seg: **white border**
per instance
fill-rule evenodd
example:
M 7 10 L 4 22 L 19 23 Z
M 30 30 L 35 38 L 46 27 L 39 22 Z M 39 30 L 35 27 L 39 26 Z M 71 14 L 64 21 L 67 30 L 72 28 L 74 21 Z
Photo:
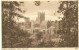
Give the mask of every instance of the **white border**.
M 13 48 L 9 48 L 5 49 L 7 48 L 3 49 L 2 48 L 2 20 L 1 7 L 1 1 L 39 1 L 37 0 L 0 0 L 0 45 L 1 43 L 0 48 L 2 50 L 12 50 L 13 49 L 14 50 Z M 54 47 L 56 48 L 52 47 L 54 48 L 27 48 L 29 49 L 25 48 L 20 49 L 22 50 L 78 50 L 79 48 L 73 48 L 75 47 L 70 48 L 72 47 L 67 48 L 63 47 L 65 48 L 62 47 L 62 48 L 57 47 L 59 48 Z M 76 0 L 39 0 L 42 1 L 78 1 Z M 79 7 L 79 0 L 78 2 L 78 7 Z M 20 50 L 16 48 L 14 49 L 16 50 Z M 78 20 L 79 18 L 79 14 L 78 15 Z M 78 12 L 79 12 L 79 8 L 78 8 Z M 78 33 L 78 37 L 79 38 L 79 35 Z M 77 21 L 79 22 L 79 20 Z M 79 23 L 77 24 L 79 25 Z M 78 41 L 79 42 L 79 40 L 79 39 L 78 40 Z M 78 28 L 79 28 L 79 27 L 78 26 Z M 79 29 L 78 30 L 79 32 Z M 79 44 L 78 43 L 78 46 Z

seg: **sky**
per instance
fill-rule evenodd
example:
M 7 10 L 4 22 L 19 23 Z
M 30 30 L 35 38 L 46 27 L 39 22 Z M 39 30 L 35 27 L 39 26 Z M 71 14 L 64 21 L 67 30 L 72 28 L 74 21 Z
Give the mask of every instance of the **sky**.
M 60 16 L 62 15 L 56 13 L 58 9 L 59 5 L 59 2 L 57 1 L 50 1 L 52 2 L 42 1 L 40 5 L 41 6 L 36 6 L 34 3 L 36 2 L 30 1 L 27 2 L 24 2 L 24 11 L 25 9 L 26 13 L 24 13 L 24 16 L 28 17 L 32 20 L 33 20 L 37 19 L 35 18 L 38 17 L 38 12 L 45 12 L 45 16 L 46 20 L 55 20 Z
M 54 21 L 57 20 L 61 20 L 57 18 L 59 17 L 63 17 L 63 15 L 58 13 L 57 13 L 59 5 L 59 2 L 57 1 L 51 1 L 49 2 L 45 1 L 41 1 L 41 2 L 40 6 L 36 6 L 34 1 L 25 1 L 24 4 L 25 5 L 20 8 L 26 11 L 25 12 L 25 13 L 22 14 L 26 17 L 29 17 L 31 21 L 32 20 L 33 20 L 37 19 L 35 18 L 38 17 L 38 12 L 45 12 L 45 20 L 50 20 Z

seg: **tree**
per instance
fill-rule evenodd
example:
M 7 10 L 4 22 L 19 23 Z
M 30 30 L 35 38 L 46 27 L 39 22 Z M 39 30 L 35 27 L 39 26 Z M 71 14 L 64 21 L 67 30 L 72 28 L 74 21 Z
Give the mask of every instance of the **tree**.
M 43 38 L 43 34 L 44 33 L 40 32 L 36 34 L 37 38 L 37 40 L 41 40 Z
M 70 47 L 74 47 L 78 46 L 78 1 L 61 1 L 60 4 L 59 11 L 58 12 L 63 14 L 64 16 L 62 19 L 62 27 L 64 36 L 61 38 L 64 38 L 63 46 Z M 73 41 L 74 41 L 74 42 L 73 43 Z
M 16 16 L 20 17 L 24 17 L 20 15 L 22 14 L 19 14 L 15 11 L 18 11 L 22 13 L 24 12 L 20 9 L 19 5 L 20 7 L 22 3 L 23 5 L 23 2 L 9 1 L 2 1 L 2 39 L 3 43 L 2 47 L 13 47 L 12 44 L 13 46 L 12 42 L 13 44 L 13 38 L 16 34 L 14 33 L 19 33 L 15 30 L 19 30 L 15 27 L 14 26 L 15 22 L 13 20 L 14 16 L 18 15 Z

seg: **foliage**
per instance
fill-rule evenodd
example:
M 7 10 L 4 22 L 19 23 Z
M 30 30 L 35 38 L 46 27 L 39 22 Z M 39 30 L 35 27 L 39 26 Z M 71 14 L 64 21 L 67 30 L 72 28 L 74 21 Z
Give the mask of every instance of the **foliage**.
M 28 38 L 27 37 L 30 36 L 28 33 L 22 30 L 19 27 L 18 28 L 14 26 L 16 25 L 16 22 L 13 21 L 14 16 L 16 16 L 22 18 L 23 16 L 21 16 L 21 14 L 18 14 L 16 11 L 19 11 L 19 12 L 23 13 L 23 11 L 20 9 L 21 4 L 23 4 L 23 2 L 16 2 L 16 1 L 2 1 L 2 40 L 3 42 L 2 43 L 3 45 L 2 46 L 3 48 L 6 48 L 6 47 L 18 47 L 17 45 L 20 45 L 21 44 L 22 45 L 24 42 L 23 41 L 24 38 L 26 40 L 27 39 L 28 42 Z M 19 47 L 20 47 L 20 46 Z
M 63 46 L 70 47 L 77 47 L 78 45 L 78 1 L 61 1 L 60 4 L 59 11 L 58 12 L 63 14 L 64 16 L 62 19 L 62 28 L 63 32 L 60 32 L 65 35 L 62 37 L 64 39 L 63 43 L 62 41 Z M 73 43 L 73 41 L 74 41 L 74 42 Z
M 39 1 L 34 1 L 34 2 L 36 6 L 40 6 L 41 2 Z
M 43 34 L 44 33 L 40 32 L 36 34 L 37 38 L 37 40 L 38 40 L 42 39 L 43 35 Z

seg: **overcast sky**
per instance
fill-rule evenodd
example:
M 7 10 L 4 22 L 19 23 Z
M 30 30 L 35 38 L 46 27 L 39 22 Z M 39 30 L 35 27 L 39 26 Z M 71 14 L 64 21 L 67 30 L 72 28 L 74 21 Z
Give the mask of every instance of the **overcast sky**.
M 52 2 L 42 1 L 40 5 L 41 6 L 36 6 L 34 3 L 36 2 L 32 1 L 25 1 L 24 4 L 24 6 L 22 6 L 22 10 L 23 8 L 26 12 L 23 14 L 25 17 L 29 17 L 31 21 L 32 20 L 33 20 L 37 19 L 35 18 L 38 17 L 38 12 L 45 12 L 45 20 L 52 20 L 53 21 L 58 20 L 58 17 L 62 17 L 64 15 L 56 13 L 58 9 L 59 5 L 59 2 L 57 1 L 50 1 Z
M 55 20 L 58 19 L 59 16 L 62 16 L 59 14 L 56 13 L 57 10 L 58 10 L 58 7 L 59 7 L 59 2 L 57 1 L 46 2 L 46 1 L 43 1 L 41 2 L 40 6 L 36 6 L 33 1 L 24 2 L 24 7 L 23 7 L 26 12 L 26 13 L 23 15 L 30 18 L 31 20 L 35 20 L 37 16 L 38 17 L 38 12 L 45 12 L 45 18 L 46 18 L 46 20 Z M 55 13 L 56 13 L 56 14 Z

